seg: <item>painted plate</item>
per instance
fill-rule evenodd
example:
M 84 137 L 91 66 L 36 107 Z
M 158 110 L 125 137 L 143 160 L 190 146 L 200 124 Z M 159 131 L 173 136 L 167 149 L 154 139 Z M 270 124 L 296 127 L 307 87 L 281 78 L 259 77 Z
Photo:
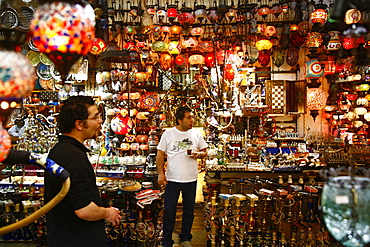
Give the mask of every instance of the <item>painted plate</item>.
M 43 64 L 48 65 L 52 65 L 53 63 L 51 59 L 44 53 L 40 53 L 40 60 Z
M 33 66 L 37 66 L 40 62 L 40 56 L 39 52 L 33 51 L 32 50 L 30 51 L 26 54 L 27 60 L 28 58 L 32 65 Z
M 45 80 L 49 80 L 53 78 L 51 73 L 53 68 L 54 67 L 50 65 L 46 65 L 42 63 L 39 63 L 36 68 L 36 72 L 39 78 Z

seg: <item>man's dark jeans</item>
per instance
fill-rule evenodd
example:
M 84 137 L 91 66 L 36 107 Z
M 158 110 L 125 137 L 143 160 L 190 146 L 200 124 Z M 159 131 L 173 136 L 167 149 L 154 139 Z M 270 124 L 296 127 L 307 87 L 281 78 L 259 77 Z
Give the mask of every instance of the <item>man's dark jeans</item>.
M 182 232 L 180 236 L 181 241 L 189 241 L 192 239 L 191 230 L 194 218 L 194 213 L 196 192 L 197 182 L 196 181 L 192 182 L 186 183 L 169 182 L 166 186 L 164 198 L 165 202 L 164 203 L 165 205 L 163 221 L 163 246 L 168 247 L 172 247 L 174 242 L 172 239 L 172 234 L 174 230 L 176 218 L 177 203 L 181 191 L 182 193 L 182 202 L 183 206 L 182 223 Z

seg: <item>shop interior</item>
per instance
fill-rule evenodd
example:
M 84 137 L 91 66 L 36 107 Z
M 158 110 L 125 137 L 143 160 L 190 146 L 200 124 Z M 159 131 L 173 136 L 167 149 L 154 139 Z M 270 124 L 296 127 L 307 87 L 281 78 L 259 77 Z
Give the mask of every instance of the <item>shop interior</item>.
M 176 124 L 174 113 L 179 106 L 190 106 L 196 117 L 194 128 L 202 133 L 208 145 L 208 157 L 198 160 L 199 172 L 197 204 L 202 213 L 202 241 L 194 246 L 367 246 L 370 242 L 369 216 L 370 138 L 370 3 L 365 0 L 193 0 L 189 1 L 165 0 L 80 0 L 51 1 L 21 0 L 11 1 L 1 0 L 0 12 L 0 113 L 4 128 L 0 129 L 0 159 L 4 160 L 9 149 L 24 150 L 46 155 L 57 141 L 58 131 L 57 125 L 59 108 L 70 95 L 93 95 L 103 116 L 102 136 L 86 143 L 105 205 L 119 208 L 125 217 L 118 231 L 105 226 L 110 246 L 159 246 L 162 235 L 163 190 L 157 185 L 156 148 L 163 132 Z M 43 168 L 22 164 L 8 165 L 1 166 L 0 195 L 0 227 L 7 226 L 43 207 Z M 45 247 L 45 218 L 41 217 L 30 225 L 0 236 L 0 243 L 36 244 Z M 8 132 L 21 119 L 24 123 L 21 135 L 7 144 Z M 33 233 L 25 237 L 25 229 Z

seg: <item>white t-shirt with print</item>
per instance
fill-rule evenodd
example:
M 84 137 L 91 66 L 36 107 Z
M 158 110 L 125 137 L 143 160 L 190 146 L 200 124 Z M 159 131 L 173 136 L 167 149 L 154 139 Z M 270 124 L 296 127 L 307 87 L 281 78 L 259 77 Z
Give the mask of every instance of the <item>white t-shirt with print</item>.
M 167 164 L 166 175 L 167 181 L 178 182 L 192 182 L 197 180 L 198 174 L 198 166 L 196 160 L 188 157 L 186 153 L 189 148 L 196 152 L 207 147 L 207 145 L 199 131 L 192 129 L 185 131 L 179 131 L 176 127 L 172 127 L 174 128 L 167 129 L 163 134 L 157 147 L 158 149 L 167 153 Z

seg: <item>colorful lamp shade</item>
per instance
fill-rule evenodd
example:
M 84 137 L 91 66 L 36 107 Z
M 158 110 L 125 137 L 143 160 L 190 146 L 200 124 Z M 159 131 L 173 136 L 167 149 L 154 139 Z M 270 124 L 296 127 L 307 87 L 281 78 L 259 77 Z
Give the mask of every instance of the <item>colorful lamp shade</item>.
M 173 25 L 172 27 L 171 25 L 171 32 L 173 35 L 177 35 L 181 34 L 181 30 L 182 31 L 181 27 L 177 25 Z
M 258 9 L 258 14 L 264 18 L 262 19 L 266 19 L 266 17 L 271 13 L 271 9 L 266 5 L 262 5 L 261 8 Z
M 286 54 L 286 61 L 288 65 L 292 66 L 292 67 L 296 65 L 299 59 L 299 50 L 295 47 L 289 47 L 291 48 L 287 49 Z
M 211 7 L 207 16 L 207 19 L 212 23 L 216 23 L 219 18 L 219 16 L 217 12 L 217 8 L 216 7 L 212 7 L 212 9 Z
M 307 21 L 303 21 L 298 24 L 298 31 L 300 35 L 304 36 L 308 35 L 308 34 L 311 30 L 311 24 Z
M 308 88 L 307 91 L 307 109 L 311 111 L 310 114 L 314 119 L 315 120 L 318 114 L 318 111 L 324 108 L 326 104 L 327 98 L 327 96 L 325 92 L 320 88 Z
M 166 71 L 170 69 L 172 64 L 172 56 L 167 52 L 162 52 L 160 55 L 159 59 L 159 63 L 162 69 Z
M 177 69 L 186 68 L 188 65 L 188 59 L 187 55 L 181 54 L 180 54 L 176 56 L 174 60 L 174 65 Z
M 271 9 L 271 14 L 273 14 L 277 19 L 279 16 L 283 11 L 283 8 L 279 5 L 281 4 L 274 4 L 274 5 Z
M 167 49 L 170 54 L 175 55 L 180 54 L 181 52 L 181 47 L 179 41 L 175 40 L 174 40 L 172 41 L 171 41 L 168 45 Z
M 321 65 L 321 63 L 317 60 L 319 59 L 313 59 L 308 61 L 305 64 L 305 70 L 306 72 L 305 77 L 308 79 L 317 79 L 324 75 L 324 71 Z
M 213 68 L 211 67 L 215 66 L 215 61 L 216 61 L 214 52 L 208 52 L 205 57 L 205 64 L 207 68 Z
M 182 47 L 185 48 L 194 48 L 198 46 L 198 40 L 194 37 L 184 37 L 184 38 L 181 43 Z
M 333 75 L 336 71 L 336 57 L 334 56 L 328 56 L 326 61 L 325 62 L 324 74 L 327 75 Z
M 11 148 L 11 139 L 6 129 L 4 128 L 3 127 L 1 123 L 0 125 L 0 162 L 4 161 L 7 157 Z
M 262 50 L 260 51 L 259 52 L 258 57 L 258 61 L 262 67 L 267 67 L 267 66 L 270 62 L 271 55 L 271 51 L 269 50 Z
M 311 22 L 314 23 L 324 24 L 327 20 L 328 16 L 328 14 L 325 9 L 317 8 L 319 9 L 316 9 L 311 13 L 310 18 Z
M 167 10 L 167 16 L 169 20 L 171 23 L 175 20 L 178 15 L 178 11 L 177 10 L 176 5 L 170 5 Z
M 156 52 L 159 52 L 166 51 L 168 46 L 166 42 L 162 41 L 156 41 L 152 43 L 151 49 Z
M 307 35 L 306 40 L 306 44 L 308 48 L 316 48 L 320 47 L 323 43 L 323 41 L 322 34 L 318 32 L 311 32 Z
M 328 43 L 325 48 L 329 51 L 335 51 L 339 50 L 341 46 L 341 42 L 339 38 L 340 32 L 338 31 L 329 31 L 328 33 L 330 36 L 330 41 L 329 39 Z
M 23 54 L 12 51 L 4 51 L 0 51 L 0 101 L 15 101 L 28 96 L 34 88 L 36 76 L 35 69 L 30 62 Z
M 224 78 L 228 80 L 233 80 L 235 76 L 235 70 L 232 64 L 225 64 L 224 71 Z
M 196 36 L 202 36 L 204 32 L 204 29 L 201 27 L 195 27 L 190 30 L 191 35 Z
M 266 38 L 261 38 L 263 39 L 258 40 L 255 45 L 258 51 L 266 50 L 270 50 L 271 49 L 273 45 L 271 41 Z
M 184 27 L 188 27 L 188 26 L 193 24 L 195 22 L 195 18 L 193 14 L 189 12 L 184 12 L 180 14 L 179 13 L 178 17 L 177 17 L 180 24 L 186 26 Z
M 198 5 L 195 11 L 194 12 L 195 18 L 200 22 L 201 22 L 205 19 L 207 18 L 207 14 L 206 7 L 205 5 Z
M 360 10 L 356 9 L 350 9 L 346 11 L 344 20 L 346 24 L 350 25 L 353 24 L 358 23 L 360 20 L 362 15 L 361 14 Z
M 33 30 L 33 43 L 41 52 L 46 53 L 53 62 L 60 73 L 63 81 L 72 65 L 76 62 L 81 55 L 86 55 L 91 49 L 94 36 L 95 15 L 90 5 L 83 7 L 78 4 L 74 4 L 66 2 L 51 2 L 42 5 L 34 11 L 34 16 L 30 25 L 30 29 Z
M 190 56 L 189 59 L 188 58 L 190 64 L 193 65 L 201 65 L 205 63 L 205 59 L 203 55 L 199 54 L 194 54 Z
M 99 38 L 94 38 L 92 42 L 92 46 L 90 52 L 90 53 L 94 55 L 98 55 L 100 54 L 106 49 L 107 45 L 104 40 L 103 40 Z

